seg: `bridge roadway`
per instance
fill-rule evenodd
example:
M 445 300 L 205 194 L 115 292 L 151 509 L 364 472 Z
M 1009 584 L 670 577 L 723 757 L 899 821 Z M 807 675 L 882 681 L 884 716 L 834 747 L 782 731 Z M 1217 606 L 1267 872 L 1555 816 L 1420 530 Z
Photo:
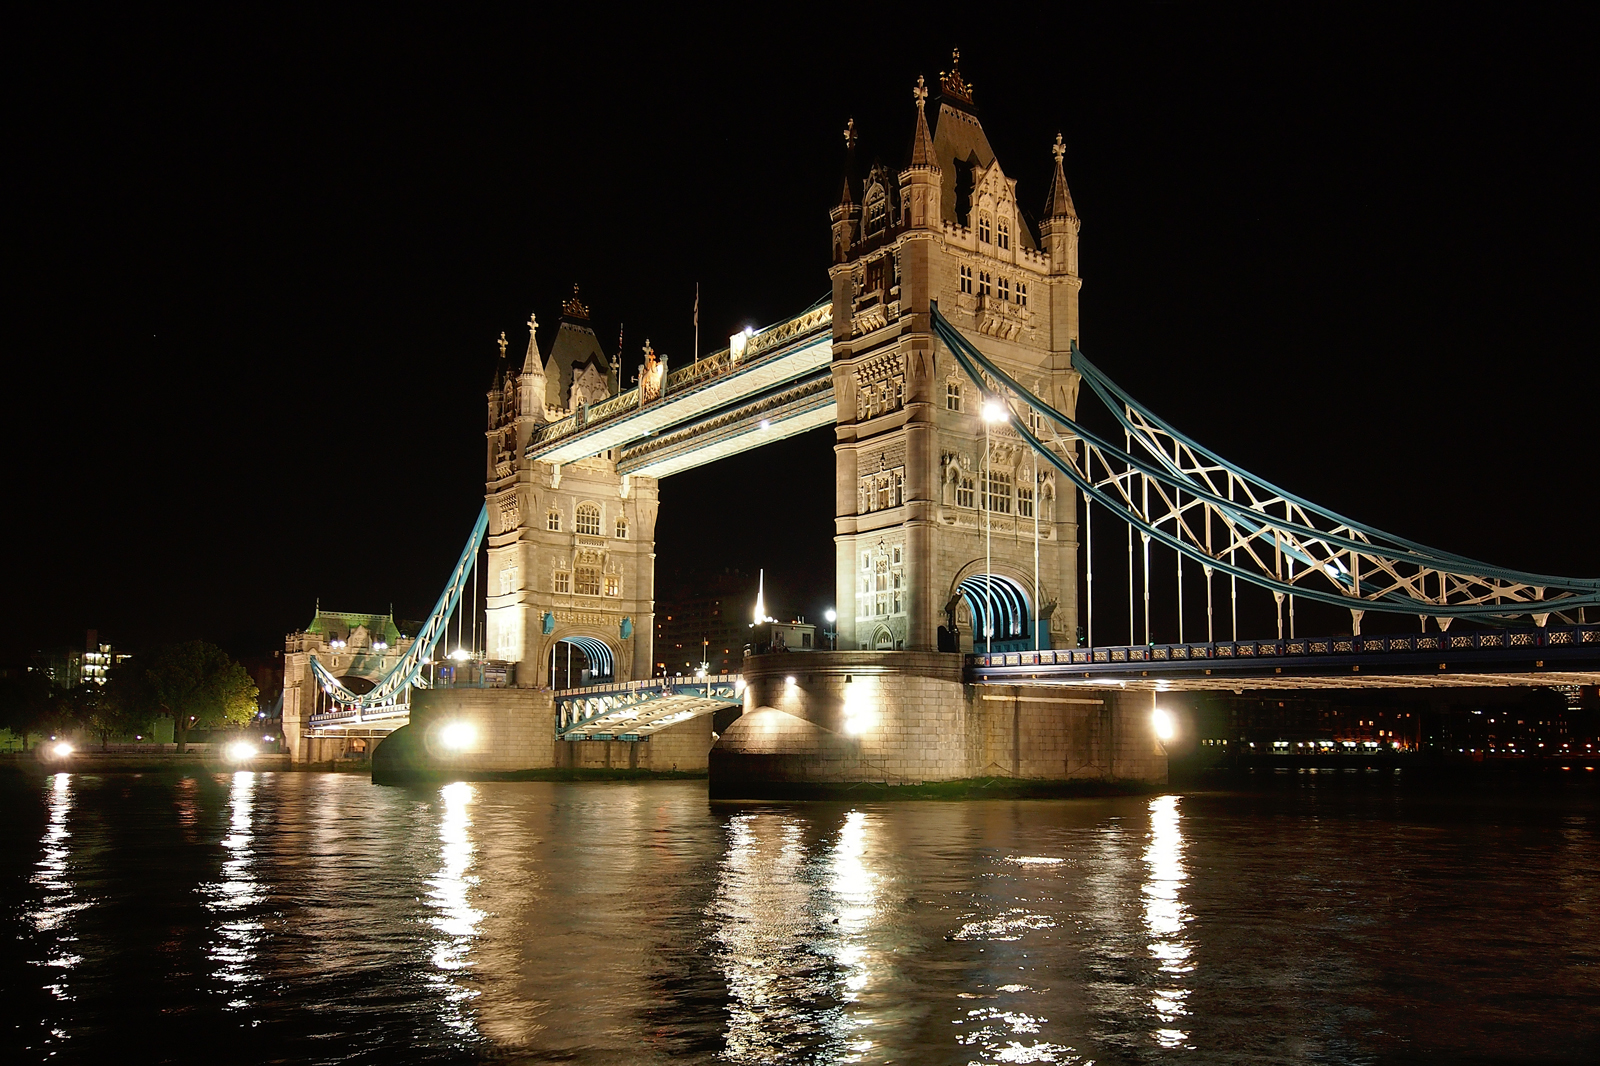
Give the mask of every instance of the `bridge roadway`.
M 973 684 L 1102 687 L 1168 691 L 1551 686 L 1600 684 L 1600 626 L 1588 625 L 1394 636 L 1350 636 L 1006 652 L 967 656 L 964 675 Z
M 763 444 L 835 423 L 836 411 L 830 366 L 832 358 L 832 306 L 825 303 L 770 327 L 737 336 L 729 347 L 664 375 L 658 395 L 648 395 L 643 384 L 540 428 L 526 449 L 525 458 L 550 463 L 568 463 L 616 449 L 617 473 L 661 478 Z

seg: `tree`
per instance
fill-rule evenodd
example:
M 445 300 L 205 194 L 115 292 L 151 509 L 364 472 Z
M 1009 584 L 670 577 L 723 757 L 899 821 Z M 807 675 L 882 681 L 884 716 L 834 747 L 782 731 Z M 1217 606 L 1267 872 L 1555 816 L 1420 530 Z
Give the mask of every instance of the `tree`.
M 31 670 L 16 676 L 0 677 L 0 727 L 6 728 L 21 737 L 26 747 L 28 733 L 46 731 L 53 709 L 51 684 L 47 676 L 39 671 Z
M 98 735 L 102 748 L 106 747 L 111 735 L 123 736 L 146 732 L 154 715 L 149 709 L 149 701 L 139 698 L 133 690 L 136 669 L 129 661 L 116 666 L 104 686 L 88 682 L 56 697 L 62 707 L 61 718 L 70 722 L 77 728 Z
M 185 749 L 190 728 L 210 728 L 247 722 L 256 711 L 257 688 L 245 669 L 219 648 L 205 641 L 191 641 L 158 648 L 151 654 L 128 662 L 113 673 L 128 672 L 111 694 L 131 719 L 170 716 L 174 724 L 174 739 L 181 754 Z

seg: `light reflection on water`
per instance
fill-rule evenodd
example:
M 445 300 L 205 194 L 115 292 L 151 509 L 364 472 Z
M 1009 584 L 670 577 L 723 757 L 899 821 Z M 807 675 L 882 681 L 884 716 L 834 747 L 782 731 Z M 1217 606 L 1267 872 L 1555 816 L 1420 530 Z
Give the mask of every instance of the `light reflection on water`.
M 699 784 L 478 783 L 415 791 L 379 789 L 347 776 L 243 774 L 135 785 L 114 775 L 35 778 L 36 821 L 27 822 L 7 907 L 27 917 L 28 957 L 5 981 L 35 997 L 40 1024 L 30 1050 L 93 1062 L 114 1060 L 140 1019 L 178 1011 L 186 1029 L 275 1061 L 899 1062 L 931 1064 L 1366 1061 L 1428 1049 L 1493 1056 L 1524 1050 L 1531 1031 L 1592 1048 L 1600 1029 L 1600 1002 L 1584 947 L 1600 939 L 1600 914 L 1589 900 L 1600 873 L 1599 819 L 1537 809 L 1514 818 L 1374 817 L 1371 797 L 1135 797 L 1079 801 L 711 806 Z
M 474 1022 L 468 1007 L 479 991 L 470 983 L 471 952 L 484 912 L 471 906 L 471 892 L 480 881 L 473 871 L 475 848 L 471 835 L 470 807 L 478 795 L 475 786 L 464 781 L 446 784 L 438 791 L 442 807 L 437 833 L 440 845 L 438 855 L 439 869 L 428 881 L 428 901 L 434 912 L 428 922 L 438 934 L 432 945 L 430 982 L 439 994 L 439 1020 L 450 1030 L 465 1037 L 474 1034 Z
M 248 986 L 261 980 L 253 965 L 264 930 L 263 922 L 253 916 L 254 909 L 264 901 L 264 892 L 254 872 L 254 831 L 252 813 L 257 774 L 249 771 L 234 771 L 229 788 L 229 833 L 220 842 L 226 854 L 217 880 L 201 887 L 207 906 L 220 920 L 206 955 L 213 965 L 215 977 L 224 985 L 228 1007 L 235 1009 L 249 1007 Z

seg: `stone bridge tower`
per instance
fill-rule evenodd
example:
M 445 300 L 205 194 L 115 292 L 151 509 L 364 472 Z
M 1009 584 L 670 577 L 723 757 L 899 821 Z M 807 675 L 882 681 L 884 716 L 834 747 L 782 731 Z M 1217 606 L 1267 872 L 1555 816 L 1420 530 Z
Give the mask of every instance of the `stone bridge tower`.
M 1078 531 L 1075 491 L 1041 464 L 1036 477 L 1033 453 L 1008 426 L 991 426 L 986 440 L 982 393 L 932 331 L 930 309 L 934 304 L 968 339 L 1019 382 L 1069 416 L 1074 414 L 1079 378 L 1071 366 L 1070 345 L 1079 335 L 1078 220 L 1065 179 L 1061 138 L 1056 140 L 1053 180 L 1037 232 L 1018 207 L 1016 179 L 1006 174 L 988 142 L 967 84 L 954 61 L 932 101 L 921 77 L 914 90 L 915 126 L 909 163 L 897 173 L 875 164 L 859 184 L 847 173 L 842 200 L 832 213 L 833 373 L 838 409 L 836 436 L 836 589 L 840 648 L 951 650 L 983 645 L 987 623 L 996 650 L 1033 648 L 1036 623 L 1042 648 L 1076 645 Z M 854 123 L 845 134 L 854 170 Z M 1035 515 L 1038 529 L 1037 603 L 1035 599 Z
M 649 678 L 652 664 L 654 535 L 659 495 L 655 479 L 619 475 L 609 453 L 565 465 L 525 460 L 528 443 L 567 420 L 585 420 L 590 407 L 618 393 L 620 352 L 614 361 L 605 354 L 575 289 L 564 310 L 548 355 L 539 351 L 536 319 L 530 318 L 528 347 L 519 371 L 509 363 L 502 334 L 500 365 L 488 394 L 486 494 L 489 524 L 487 540 L 486 653 L 489 659 L 515 663 L 518 688 L 550 688 L 553 649 L 564 640 L 583 653 L 592 678 L 609 676 L 621 680 Z M 565 651 L 555 659 L 564 682 Z

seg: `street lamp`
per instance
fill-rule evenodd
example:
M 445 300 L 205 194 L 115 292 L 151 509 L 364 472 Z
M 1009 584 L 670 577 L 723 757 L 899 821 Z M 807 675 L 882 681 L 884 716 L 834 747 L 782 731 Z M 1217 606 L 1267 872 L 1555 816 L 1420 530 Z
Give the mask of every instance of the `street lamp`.
M 994 626 L 992 588 L 992 528 L 990 492 L 992 484 L 992 460 L 990 442 L 990 426 L 995 423 L 1005 421 L 1008 415 L 1005 405 L 997 398 L 987 398 L 981 408 L 985 432 L 985 451 L 982 483 L 980 489 L 985 522 L 985 656 L 992 654 L 992 635 Z
M 831 607 L 824 612 L 824 618 L 827 625 L 825 628 L 825 634 L 829 640 L 829 650 L 836 650 L 836 629 L 835 625 L 837 618 L 837 612 Z

